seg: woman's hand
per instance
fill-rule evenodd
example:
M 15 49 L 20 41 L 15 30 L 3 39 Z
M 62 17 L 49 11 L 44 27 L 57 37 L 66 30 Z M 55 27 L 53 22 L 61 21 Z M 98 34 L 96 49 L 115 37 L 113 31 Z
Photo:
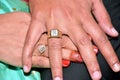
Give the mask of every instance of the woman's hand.
M 105 33 L 107 33 L 109 35 L 114 37 L 118 35 L 117 31 L 114 29 L 111 23 L 109 16 L 106 11 L 101 0 L 46 0 L 48 1 L 40 0 L 29 0 L 31 13 L 32 18 L 30 26 L 26 39 L 23 51 L 23 65 L 25 72 L 29 72 L 29 71 L 31 67 L 31 58 L 34 47 L 40 37 L 41 37 L 42 33 L 47 32 L 51 30 L 56 29 L 60 30 L 61 32 L 69 37 L 77 47 L 85 63 L 92 78 L 92 79 L 97 80 L 101 78 L 101 74 L 99 66 L 97 61 L 96 56 L 93 50 L 93 46 L 91 41 L 88 36 L 89 35 L 91 36 L 93 41 L 99 48 L 105 58 L 112 69 L 116 72 L 120 70 L 120 66 L 119 61 L 107 37 Z M 50 62 L 53 76 L 54 80 L 57 76 L 61 78 L 62 78 L 62 74 L 61 57 L 61 48 L 62 40 L 59 38 L 49 38 L 48 41 L 49 52 Z M 58 67 L 54 67 L 54 64 L 58 65 L 56 66 Z M 95 21 L 96 18 L 97 22 Z M 97 23 L 98 21 L 98 25 Z
M 22 66 L 22 51 L 24 43 L 25 37 L 26 34 L 29 26 L 30 20 L 31 19 L 29 14 L 28 13 L 18 12 L 16 13 L 10 13 L 2 15 L 0 15 L 1 20 L 0 21 L 0 43 L 1 41 L 0 46 L 0 61 L 1 61 L 8 64 L 15 66 L 23 67 Z M 32 60 L 32 67 L 50 68 L 48 52 L 47 46 L 46 45 L 46 49 L 44 53 L 40 53 L 39 50 L 39 46 L 43 44 L 47 45 L 48 44 L 47 41 L 47 35 L 45 34 L 43 35 L 42 35 L 40 39 L 37 43 L 35 47 L 35 50 L 33 51 Z M 64 35 L 62 40 L 63 44 L 62 49 L 63 63 L 63 67 L 65 67 L 69 65 L 70 63 L 70 61 L 78 62 L 82 62 L 82 59 L 80 55 L 76 50 L 77 50 L 76 48 L 70 40 L 70 39 L 65 36 Z M 64 64 L 64 60 L 67 60 L 68 64 Z M 96 47 L 94 49 L 97 54 L 97 50 L 98 51 Z

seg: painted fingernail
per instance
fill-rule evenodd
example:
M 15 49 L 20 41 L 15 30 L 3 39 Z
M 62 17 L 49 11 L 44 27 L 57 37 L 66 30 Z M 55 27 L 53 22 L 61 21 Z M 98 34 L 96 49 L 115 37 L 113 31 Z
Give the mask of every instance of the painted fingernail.
M 101 71 L 95 71 L 92 76 L 93 80 L 100 80 L 101 76 L 102 76 L 100 72 Z
M 63 67 L 66 67 L 70 65 L 70 61 L 68 60 L 62 60 L 62 63 Z
M 78 62 L 83 62 L 83 61 L 82 57 L 78 54 L 77 56 L 76 54 L 76 58 Z
M 98 52 L 98 48 L 95 46 L 93 46 L 95 54 L 96 53 Z
M 73 59 L 73 61 L 78 62 L 83 62 L 82 58 L 78 52 L 73 52 L 71 56 L 71 59 Z
M 114 34 L 118 35 L 118 33 L 116 29 L 115 28 L 111 28 L 111 30 Z
M 61 80 L 60 77 L 55 77 L 54 80 Z
M 120 64 L 117 63 L 113 65 L 113 68 L 115 72 L 116 72 L 120 71 Z
M 27 66 L 23 66 L 24 73 L 25 71 L 26 73 L 29 72 L 29 68 Z

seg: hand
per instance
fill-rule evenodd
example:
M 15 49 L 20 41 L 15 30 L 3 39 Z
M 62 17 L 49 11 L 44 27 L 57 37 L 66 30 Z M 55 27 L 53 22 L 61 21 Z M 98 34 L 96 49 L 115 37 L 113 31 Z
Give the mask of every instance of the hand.
M 102 2 L 99 0 L 53 0 L 44 1 L 36 0 L 30 0 L 30 8 L 32 16 L 31 27 L 30 25 L 29 31 L 27 35 L 23 52 L 23 64 L 28 67 L 28 71 L 26 71 L 27 73 L 30 69 L 31 65 L 31 55 L 34 47 L 36 43 L 42 34 L 43 33 L 52 29 L 59 29 L 64 34 L 68 35 L 73 42 L 77 47 L 85 63 L 92 78 L 93 79 L 100 79 L 101 77 L 101 75 L 98 63 L 97 64 L 97 60 L 93 50 L 93 46 L 91 41 L 88 37 L 88 33 L 92 38 L 93 42 L 97 45 L 105 58 L 112 69 L 116 72 L 120 70 L 120 66 L 119 61 L 106 35 L 104 34 L 106 33 L 109 35 L 114 37 L 118 35 L 118 34 L 112 25 L 109 17 L 104 7 Z M 57 75 L 58 76 L 62 77 L 61 58 L 61 39 L 57 39 L 51 38 L 53 39 L 48 39 L 49 51 L 52 73 L 53 73 L 53 77 L 54 79 Z M 59 66 L 53 68 L 53 64 L 57 63 L 55 61 L 60 62 L 60 63 L 55 64 Z M 97 24 L 92 15 L 92 12 L 94 16 L 99 24 L 100 25 Z M 56 53 L 57 50 L 57 55 Z M 53 57 L 54 54 L 54 59 Z
M 21 67 L 22 65 L 22 50 L 25 38 L 25 36 L 27 32 L 29 26 L 30 20 L 30 15 L 27 13 L 18 12 L 16 13 L 12 13 L 1 15 L 0 16 L 1 20 L 0 21 L 1 26 L 0 27 L 0 43 L 1 41 L 0 46 L 0 61 L 1 61 L 8 64 L 15 66 L 17 66 Z M 39 67 L 46 68 L 50 68 L 48 56 L 48 49 L 46 49 L 46 51 L 41 55 L 38 50 L 38 46 L 41 44 L 47 44 L 47 37 L 44 33 L 41 38 L 36 45 L 35 49 L 32 56 L 32 67 Z M 73 61 L 78 62 L 82 62 L 82 59 L 78 52 L 77 53 L 76 48 L 67 37 L 63 36 L 63 45 L 62 52 L 63 58 L 64 60 Z M 65 65 L 63 60 L 63 67 L 65 67 L 69 65 L 69 64 Z M 95 48 L 96 54 L 97 52 L 97 48 Z M 66 48 L 68 47 L 69 49 Z
M 0 61 L 1 61 L 14 66 L 18 66 L 21 67 L 22 65 L 22 50 L 25 38 L 25 36 L 27 32 L 29 26 L 30 20 L 31 19 L 29 14 L 20 12 L 16 13 L 12 13 L 1 15 L 0 16 L 1 20 L 0 21 L 1 26 L 0 27 L 0 42 L 1 40 L 0 47 Z M 47 49 L 44 54 L 45 55 L 40 55 L 39 51 L 38 53 L 38 48 L 37 46 L 32 57 L 32 61 L 33 67 L 43 67 L 48 68 L 50 67 L 48 58 Z M 82 60 L 79 54 L 73 50 L 69 49 L 64 49 L 63 47 L 62 51 L 63 49 L 63 59 L 65 59 L 73 61 L 82 62 Z M 37 43 L 41 44 L 45 44 L 47 42 L 47 38 L 43 35 L 41 38 L 41 40 Z

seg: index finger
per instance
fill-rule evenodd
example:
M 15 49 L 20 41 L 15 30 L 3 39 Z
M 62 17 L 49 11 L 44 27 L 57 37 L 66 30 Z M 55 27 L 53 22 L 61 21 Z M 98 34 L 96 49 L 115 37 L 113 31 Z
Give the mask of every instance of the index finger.
M 36 44 L 39 39 L 41 35 L 44 31 L 43 27 L 44 29 L 44 24 L 35 20 L 33 20 L 28 31 L 28 34 L 27 34 L 23 49 L 22 56 L 22 60 L 24 72 L 26 72 L 26 73 L 30 71 L 32 63 L 32 53 L 34 49 L 35 44 Z

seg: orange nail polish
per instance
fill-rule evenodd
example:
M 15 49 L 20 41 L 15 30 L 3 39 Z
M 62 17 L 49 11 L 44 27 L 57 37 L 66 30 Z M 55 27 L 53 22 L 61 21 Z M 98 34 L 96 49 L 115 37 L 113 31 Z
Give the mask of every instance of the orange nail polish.
M 62 63 L 63 67 L 68 67 L 70 65 L 70 61 L 68 60 L 62 60 Z

